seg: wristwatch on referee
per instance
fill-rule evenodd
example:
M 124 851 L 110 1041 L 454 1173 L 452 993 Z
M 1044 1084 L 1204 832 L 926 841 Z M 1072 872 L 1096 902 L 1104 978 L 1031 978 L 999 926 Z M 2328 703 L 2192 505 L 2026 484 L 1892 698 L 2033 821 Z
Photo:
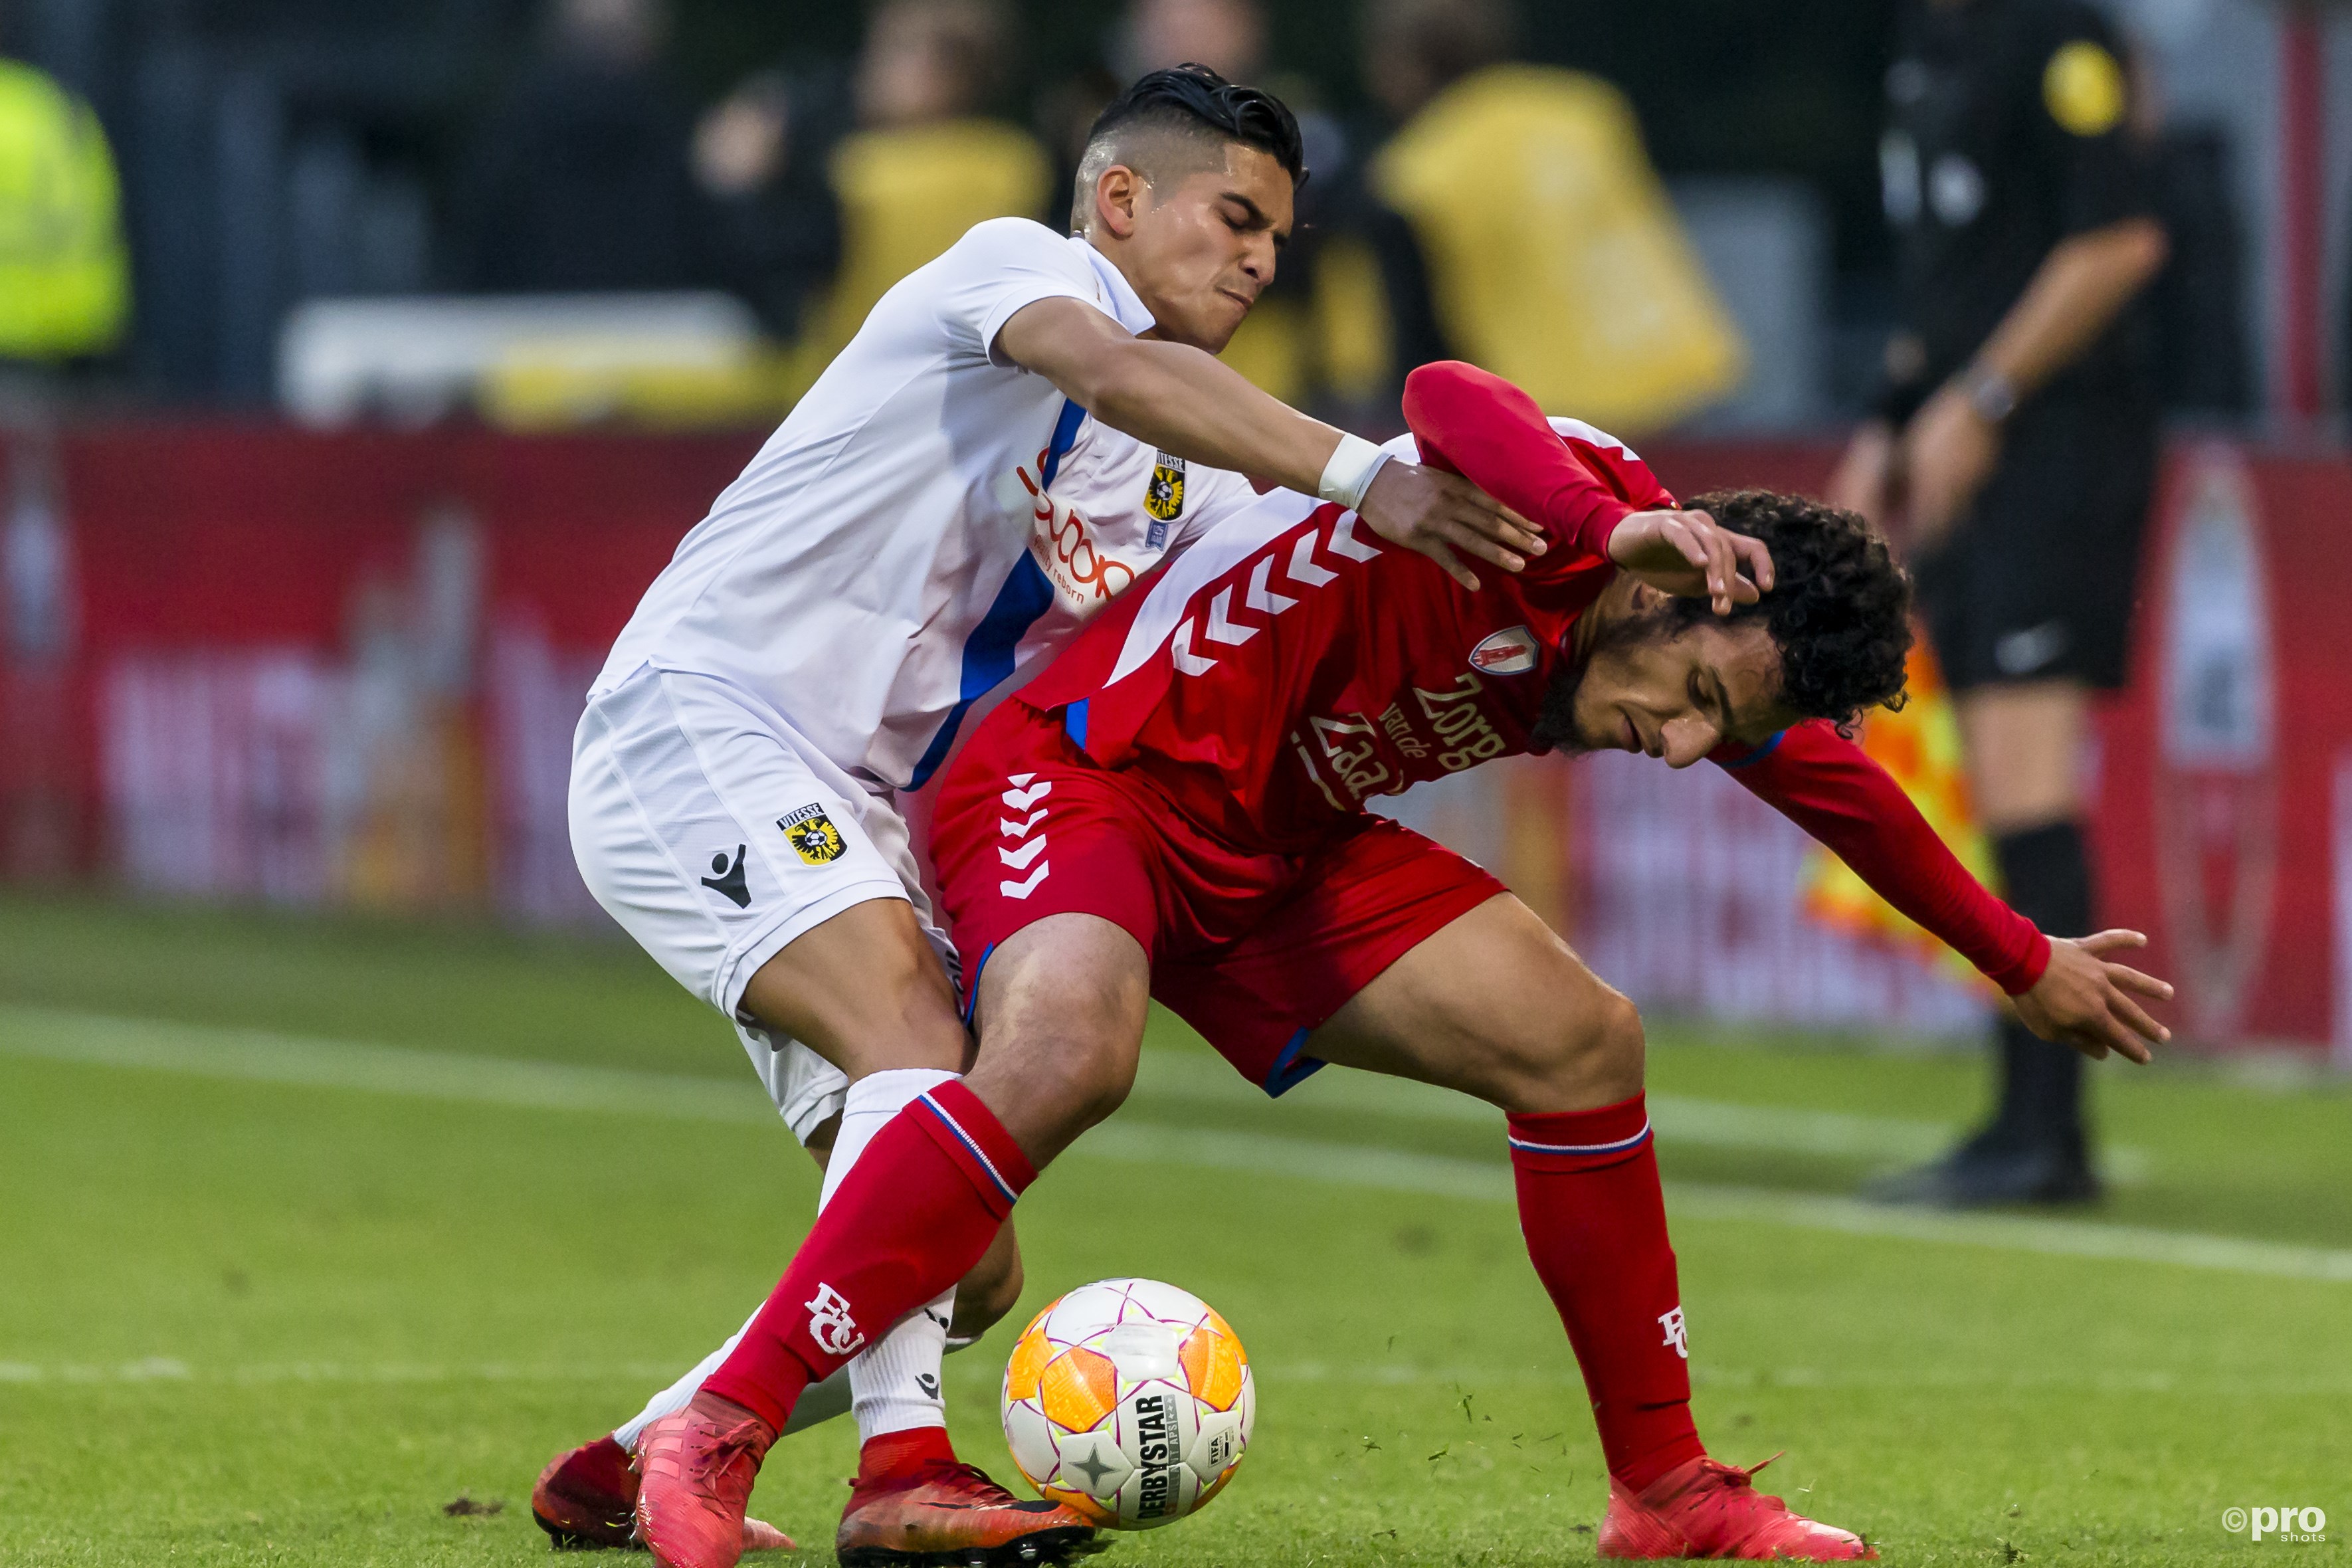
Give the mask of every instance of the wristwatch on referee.
M 1970 366 L 1957 379 L 1956 386 L 1973 410 L 1991 426 L 1999 429 L 2016 410 L 2019 400 L 2017 385 L 2008 375 L 1988 365 L 1978 363 Z

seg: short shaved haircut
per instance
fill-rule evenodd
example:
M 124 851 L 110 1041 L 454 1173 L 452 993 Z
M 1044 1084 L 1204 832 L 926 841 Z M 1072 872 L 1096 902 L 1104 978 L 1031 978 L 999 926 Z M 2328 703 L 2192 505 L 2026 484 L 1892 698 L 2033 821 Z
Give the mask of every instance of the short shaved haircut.
M 1291 176 L 1295 188 L 1307 178 L 1301 139 L 1295 115 L 1279 99 L 1259 89 L 1234 85 L 1204 65 L 1190 63 L 1146 74 L 1107 106 L 1091 129 L 1076 175 L 1071 227 L 1082 232 L 1092 217 L 1094 192 L 1103 172 L 1117 164 L 1132 168 L 1152 184 L 1224 166 L 1224 148 L 1234 143 L 1255 147 L 1273 157 Z

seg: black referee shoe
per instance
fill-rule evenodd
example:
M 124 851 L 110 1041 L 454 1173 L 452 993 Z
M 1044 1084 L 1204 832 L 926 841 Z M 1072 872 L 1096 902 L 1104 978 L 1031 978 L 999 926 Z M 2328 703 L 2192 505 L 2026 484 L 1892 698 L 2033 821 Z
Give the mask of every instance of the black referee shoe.
M 1942 1158 L 1921 1166 L 1873 1179 L 1861 1189 L 1864 1199 L 1884 1204 L 1948 1210 L 1963 1210 L 2007 1206 L 2074 1207 L 2095 1204 L 2103 1195 L 2103 1186 L 2081 1149 L 2046 1144 L 2029 1146 L 1988 1146 L 1973 1139 Z

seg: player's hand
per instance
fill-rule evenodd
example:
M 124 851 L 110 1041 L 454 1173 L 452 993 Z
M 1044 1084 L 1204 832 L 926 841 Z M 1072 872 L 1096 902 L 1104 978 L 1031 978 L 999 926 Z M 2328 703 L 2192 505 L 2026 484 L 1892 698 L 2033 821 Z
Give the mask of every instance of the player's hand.
M 2038 983 L 2013 1000 L 2021 1020 L 2041 1038 L 2067 1045 L 2095 1059 L 2105 1058 L 2112 1049 L 2142 1065 L 2151 1060 L 2150 1046 L 2169 1041 L 2169 1031 L 2148 1016 L 2137 998 L 2168 1001 L 2174 994 L 2171 984 L 2105 958 L 2107 953 L 2147 946 L 2146 935 L 2126 930 L 2110 930 L 2080 939 L 2053 938 L 2050 964 Z
M 1826 488 L 1825 498 L 1833 507 L 1859 513 L 1874 527 L 1885 532 L 1894 504 L 1899 455 L 1895 433 L 1888 422 L 1874 418 L 1856 429 Z
M 1547 546 L 1537 528 L 1464 478 L 1393 458 L 1379 468 L 1358 512 L 1378 536 L 1429 556 L 1466 589 L 1476 592 L 1480 580 L 1455 552 L 1457 549 L 1513 573 L 1523 570 L 1528 556 L 1543 553 Z
M 2000 432 L 1957 388 L 1948 385 L 1928 398 L 1906 429 L 1901 457 L 1907 499 L 1906 542 L 1916 552 L 1933 551 L 1964 513 L 1991 473 L 2000 452 Z
M 1619 522 L 1609 539 L 1608 554 L 1624 572 L 1664 593 L 1684 597 L 1707 597 L 1716 614 L 1727 616 L 1736 605 L 1754 603 L 1773 585 L 1773 567 L 1768 549 L 1761 540 L 1722 527 L 1705 510 L 1652 510 L 1632 513 Z

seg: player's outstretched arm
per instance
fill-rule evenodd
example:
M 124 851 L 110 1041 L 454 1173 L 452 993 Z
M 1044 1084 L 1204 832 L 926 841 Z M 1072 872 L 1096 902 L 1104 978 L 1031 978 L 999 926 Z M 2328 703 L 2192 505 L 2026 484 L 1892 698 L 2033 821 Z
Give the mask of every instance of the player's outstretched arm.
M 1954 856 L 1893 778 L 1861 749 L 1825 722 L 1809 720 L 1748 757 L 1717 755 L 1737 780 L 1823 843 L 1895 908 L 1958 951 L 2013 998 L 2021 1017 L 2035 1033 L 2097 1058 L 2116 1049 L 2137 1063 L 2150 1060 L 2149 1046 L 2168 1040 L 2168 1032 L 2147 1015 L 2138 999 L 2169 1000 L 2171 986 L 2104 956 L 2146 942 L 2137 932 L 2108 931 L 2078 939 L 2048 938 L 1982 886 Z
M 1046 379 L 1107 425 L 1179 456 L 1348 504 L 1381 537 L 1429 555 L 1471 589 L 1478 581 L 1457 550 L 1515 573 L 1546 546 L 1535 529 L 1467 479 L 1381 457 L 1371 445 L 1300 413 L 1265 393 L 1213 356 L 1193 347 L 1131 336 L 1109 317 L 1075 300 L 1055 296 L 1025 305 L 1007 321 L 995 340 L 1000 353 Z
M 2128 930 L 2109 930 L 2078 939 L 2051 938 L 2051 961 L 2034 986 L 2013 998 L 2020 1018 L 2041 1037 L 2067 1045 L 2095 1058 L 2105 1058 L 2112 1049 L 2142 1065 L 2151 1060 L 2149 1045 L 2168 1042 L 2170 1031 L 2151 1018 L 2137 999 L 2168 1000 L 2174 994 L 2171 985 L 2109 958 L 2108 954 L 2147 946 L 2145 934 Z

